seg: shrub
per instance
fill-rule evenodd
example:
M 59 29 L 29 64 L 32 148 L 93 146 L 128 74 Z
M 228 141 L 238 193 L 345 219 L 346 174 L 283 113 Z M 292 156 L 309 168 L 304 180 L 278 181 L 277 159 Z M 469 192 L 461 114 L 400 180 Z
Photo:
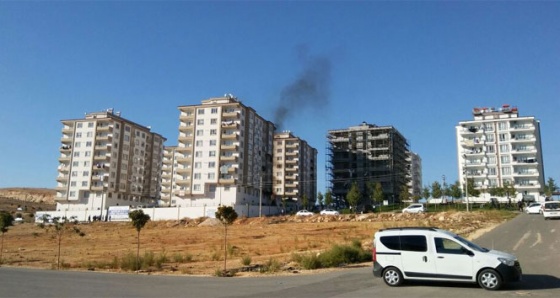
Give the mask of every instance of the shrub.
M 329 250 L 317 255 L 313 254 L 301 255 L 294 254 L 291 259 L 296 262 L 305 269 L 313 269 L 333 267 L 337 267 L 346 264 L 365 262 L 371 260 L 372 256 L 370 251 L 364 250 L 361 247 L 361 243 L 357 239 L 353 240 L 351 245 L 334 245 Z
M 243 256 L 241 261 L 242 265 L 247 266 L 249 266 L 250 265 L 252 260 L 250 256 L 246 255 L 244 256 Z
M 261 268 L 260 271 L 262 273 L 272 273 L 277 272 L 280 270 L 281 266 L 280 262 L 278 260 L 270 258 Z

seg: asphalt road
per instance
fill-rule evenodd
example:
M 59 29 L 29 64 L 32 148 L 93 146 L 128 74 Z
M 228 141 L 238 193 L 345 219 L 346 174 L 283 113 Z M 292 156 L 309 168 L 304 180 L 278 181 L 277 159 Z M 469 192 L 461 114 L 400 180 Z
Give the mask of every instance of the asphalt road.
M 514 253 L 519 258 L 524 272 L 523 281 L 507 285 L 504 289 L 495 292 L 484 290 L 473 284 L 437 283 L 423 283 L 411 282 L 397 288 L 391 288 L 385 285 L 381 279 L 372 277 L 371 267 L 359 268 L 319 274 L 274 277 L 268 276 L 245 278 L 230 278 L 146 275 L 138 274 L 118 274 L 93 272 L 56 271 L 0 267 L 0 297 L 7 297 L 201 297 L 378 297 L 514 297 L 520 296 L 541 297 L 559 297 L 560 291 L 560 220 L 544 221 L 543 216 L 522 214 L 474 241 L 486 247 Z

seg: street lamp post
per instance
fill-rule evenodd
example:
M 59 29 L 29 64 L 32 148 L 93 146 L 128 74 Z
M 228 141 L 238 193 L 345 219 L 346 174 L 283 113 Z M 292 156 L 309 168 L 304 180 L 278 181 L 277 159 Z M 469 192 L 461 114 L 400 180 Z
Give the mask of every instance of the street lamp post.
M 465 189 L 466 203 L 466 207 L 468 213 L 469 211 L 469 205 L 468 188 L 468 177 L 467 173 L 468 173 L 466 168 L 467 162 L 466 156 L 465 154 L 463 155 L 464 159 L 464 171 L 463 171 L 465 178 Z

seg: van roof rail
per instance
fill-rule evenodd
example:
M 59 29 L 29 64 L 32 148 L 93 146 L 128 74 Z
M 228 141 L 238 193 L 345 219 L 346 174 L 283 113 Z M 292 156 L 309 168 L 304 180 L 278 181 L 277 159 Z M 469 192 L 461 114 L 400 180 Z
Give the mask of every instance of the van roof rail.
M 379 231 L 397 230 L 424 230 L 435 231 L 440 228 L 434 227 L 396 227 L 394 228 L 390 228 L 380 229 Z

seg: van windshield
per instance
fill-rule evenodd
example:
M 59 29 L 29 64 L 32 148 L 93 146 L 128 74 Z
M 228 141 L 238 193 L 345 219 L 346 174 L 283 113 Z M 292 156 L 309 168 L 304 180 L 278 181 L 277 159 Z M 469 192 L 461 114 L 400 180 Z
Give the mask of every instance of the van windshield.
M 481 252 L 488 252 L 489 250 L 467 240 L 457 235 L 455 235 L 454 238 L 455 239 L 465 245 L 474 250 Z

